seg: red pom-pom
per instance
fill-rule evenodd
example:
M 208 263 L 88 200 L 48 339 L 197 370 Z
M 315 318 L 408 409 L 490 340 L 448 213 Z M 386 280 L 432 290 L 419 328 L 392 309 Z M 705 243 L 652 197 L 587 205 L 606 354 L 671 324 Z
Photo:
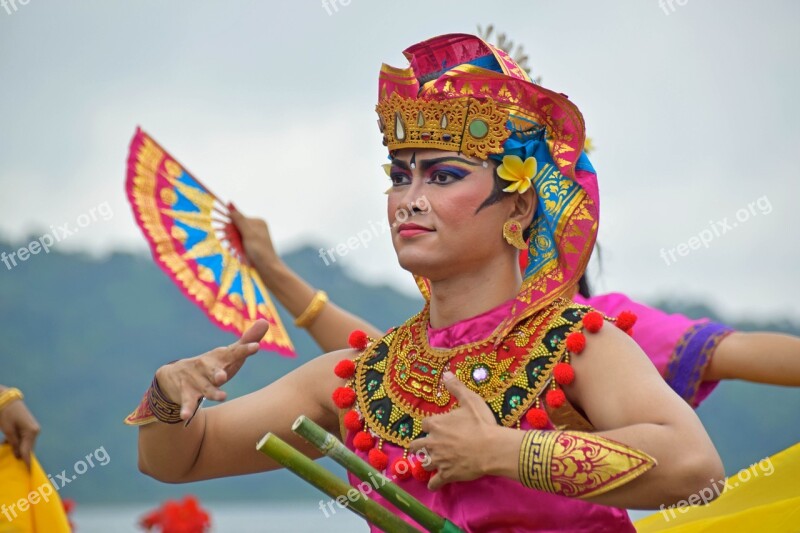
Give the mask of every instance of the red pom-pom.
M 548 391 L 546 395 L 546 404 L 552 408 L 558 408 L 564 405 L 566 401 L 566 397 L 563 391 L 559 389 L 554 389 Z
M 359 431 L 362 427 L 363 423 L 358 413 L 354 410 L 350 410 L 345 414 L 343 422 L 346 429 L 350 431 Z
M 633 337 L 633 328 L 630 328 L 625 331 L 629 336 Z
M 401 457 L 392 462 L 389 468 L 389 471 L 393 479 L 405 480 L 412 476 L 411 470 L 411 466 L 410 462 L 406 459 Z
M 376 448 L 372 448 L 368 454 L 368 458 L 370 465 L 374 467 L 377 471 L 383 471 L 387 467 L 388 463 L 388 457 L 386 453 Z
M 360 330 L 353 330 L 349 336 L 348 343 L 352 348 L 360 351 L 365 349 L 368 343 L 368 339 L 366 333 Z
M 353 361 L 349 359 L 345 359 L 336 364 L 334 369 L 334 373 L 339 377 L 343 379 L 348 379 L 354 375 L 355 369 L 355 365 Z
M 603 316 L 599 313 L 595 311 L 589 311 L 583 318 L 583 324 L 587 331 L 591 333 L 595 333 L 599 331 L 602 327 L 604 322 Z
M 332 397 L 333 401 L 337 407 L 344 409 L 351 407 L 355 402 L 356 398 L 356 394 L 353 389 L 346 387 L 339 387 L 333 391 Z
M 618 316 L 616 320 L 617 327 L 625 331 L 629 330 L 633 327 L 637 320 L 637 315 L 630 311 L 622 311 Z
M 573 332 L 567 336 L 566 341 L 566 346 L 569 351 L 579 355 L 584 349 L 586 344 L 586 339 L 584 335 L 580 332 Z
M 416 480 L 427 483 L 432 475 L 432 472 L 426 471 L 420 462 L 416 462 L 411 465 L 411 473 Z
M 368 451 L 373 448 L 374 444 L 374 440 L 372 436 L 369 432 L 365 431 L 359 431 L 355 436 L 353 442 L 355 448 L 359 450 L 364 452 Z
M 574 380 L 575 376 L 574 370 L 570 364 L 563 362 L 556 365 L 553 371 L 553 375 L 557 384 L 562 385 L 567 385 L 571 384 Z
M 543 429 L 547 427 L 549 420 L 547 414 L 544 409 L 538 408 L 530 408 L 526 414 L 526 418 L 529 424 L 535 429 Z

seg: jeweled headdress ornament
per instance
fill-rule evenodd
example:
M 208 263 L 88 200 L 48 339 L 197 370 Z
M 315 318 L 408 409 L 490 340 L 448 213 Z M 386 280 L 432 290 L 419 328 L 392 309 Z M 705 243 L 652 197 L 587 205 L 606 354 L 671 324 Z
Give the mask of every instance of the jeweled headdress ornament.
M 578 109 L 564 94 L 552 91 L 533 83 L 527 73 L 503 51 L 473 35 L 449 33 L 409 47 L 403 53 L 409 61 L 408 68 L 396 68 L 383 64 L 379 77 L 378 120 L 384 143 L 391 153 L 403 148 L 426 148 L 458 152 L 471 157 L 500 160 L 507 155 L 516 155 L 524 161 L 534 157 L 536 173 L 532 181 L 538 200 L 537 211 L 532 222 L 524 284 L 511 318 L 498 329 L 498 334 L 507 331 L 520 319 L 538 310 L 573 287 L 584 271 L 596 238 L 599 215 L 599 200 L 595 173 L 583 151 L 585 132 L 583 117 Z M 419 280 L 425 294 L 426 280 Z

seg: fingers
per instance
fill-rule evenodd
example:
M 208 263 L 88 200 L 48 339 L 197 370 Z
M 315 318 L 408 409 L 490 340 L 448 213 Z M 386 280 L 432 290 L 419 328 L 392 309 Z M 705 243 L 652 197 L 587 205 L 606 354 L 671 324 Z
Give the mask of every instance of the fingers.
M 23 431 L 20 442 L 19 450 L 21 459 L 25 462 L 27 467 L 30 468 L 31 460 L 31 455 L 39 430 L 33 430 Z
M 437 470 L 431 477 L 428 484 L 428 489 L 431 491 L 436 491 L 449 482 L 445 479 L 445 474 L 441 470 Z
M 473 401 L 477 399 L 483 402 L 483 399 L 476 393 L 471 390 L 451 372 L 447 371 L 442 375 L 444 384 L 448 391 L 457 399 L 459 404 L 462 405 Z
M 425 449 L 431 438 L 427 437 L 421 438 L 415 439 L 410 442 L 408 446 L 408 452 L 411 454 L 416 454 L 420 451 Z
M 5 433 L 5 437 L 7 442 L 11 445 L 13 453 L 16 459 L 21 459 L 19 437 L 17 433 L 17 429 L 15 426 L 12 430 Z
M 244 221 L 245 223 L 246 218 L 243 214 L 238 211 L 232 203 L 229 203 L 228 206 L 229 211 L 229 215 L 236 226 L 239 227 Z
M 244 333 L 238 342 L 240 344 L 257 343 L 261 341 L 266 334 L 269 328 L 269 323 L 263 319 L 259 319 L 254 322 Z

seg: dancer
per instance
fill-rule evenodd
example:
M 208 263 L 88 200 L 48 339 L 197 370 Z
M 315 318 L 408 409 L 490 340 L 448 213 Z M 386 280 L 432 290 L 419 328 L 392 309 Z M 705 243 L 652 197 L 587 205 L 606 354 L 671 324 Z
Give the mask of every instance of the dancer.
M 625 511 L 616 507 L 654 508 L 688 497 L 724 475 L 718 454 L 692 409 L 670 389 L 632 338 L 591 308 L 570 302 L 569 296 L 583 273 L 597 234 L 598 198 L 595 173 L 582 151 L 584 128 L 580 112 L 564 95 L 536 86 L 506 54 L 474 36 L 455 34 L 435 38 L 408 48 L 409 68 L 381 68 L 378 115 L 391 160 L 387 215 L 392 223 L 399 211 L 411 210 L 410 218 L 392 226 L 392 240 L 400 265 L 428 283 L 431 298 L 421 312 L 379 339 L 369 339 L 362 331 L 350 335 L 352 349 L 325 353 L 256 393 L 193 414 L 201 397 L 224 400 L 222 385 L 234 377 L 266 331 L 266 322 L 259 321 L 235 344 L 159 367 L 143 402 L 126 420 L 139 426 L 139 469 L 162 481 L 183 482 L 271 470 L 279 466 L 255 451 L 253 443 L 270 431 L 314 458 L 319 455 L 289 430 L 293 420 L 302 413 L 334 433 L 341 427 L 344 442 L 377 468 L 385 469 L 426 505 L 468 531 L 533 531 L 545 529 L 634 531 Z M 583 413 L 598 431 L 555 430 L 543 407 L 545 403 L 556 413 L 563 409 Z M 517 267 L 520 249 L 528 250 L 529 264 L 523 276 Z M 320 294 L 302 319 L 311 319 L 325 299 Z M 423 195 L 431 208 L 425 212 L 413 207 Z
M 708 319 L 692 319 L 680 314 L 672 314 L 636 301 L 621 293 L 591 295 L 583 277 L 571 298 L 574 302 L 592 307 L 608 316 L 626 316 L 626 321 L 636 317 L 635 327 L 628 328 L 633 338 L 645 352 L 671 387 L 693 407 L 697 407 L 714 389 L 720 380 L 737 380 L 784 386 L 800 386 L 800 338 L 791 335 L 769 332 L 742 332 Z M 325 352 L 346 348 L 349 333 L 355 329 L 363 330 L 373 337 L 380 337 L 382 333 L 379 328 L 337 306 L 326 298 L 321 302 L 318 292 L 284 262 L 274 249 L 266 222 L 257 218 L 248 217 L 235 209 L 230 213 L 241 234 L 247 257 L 257 270 L 268 289 L 293 316 L 306 315 L 296 323 L 305 329 Z

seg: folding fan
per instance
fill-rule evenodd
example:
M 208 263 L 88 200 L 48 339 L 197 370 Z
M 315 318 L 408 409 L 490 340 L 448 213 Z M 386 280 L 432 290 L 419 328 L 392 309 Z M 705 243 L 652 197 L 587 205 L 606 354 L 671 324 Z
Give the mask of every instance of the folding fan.
M 241 335 L 256 319 L 266 319 L 271 326 L 260 344 L 262 348 L 291 357 L 295 356 L 293 346 L 259 275 L 247 262 L 240 236 L 230 217 L 228 205 L 223 202 L 142 130 L 138 128 L 130 147 L 127 172 L 126 191 L 137 222 L 149 243 L 154 259 L 189 299 L 196 303 L 214 323 L 223 329 Z

